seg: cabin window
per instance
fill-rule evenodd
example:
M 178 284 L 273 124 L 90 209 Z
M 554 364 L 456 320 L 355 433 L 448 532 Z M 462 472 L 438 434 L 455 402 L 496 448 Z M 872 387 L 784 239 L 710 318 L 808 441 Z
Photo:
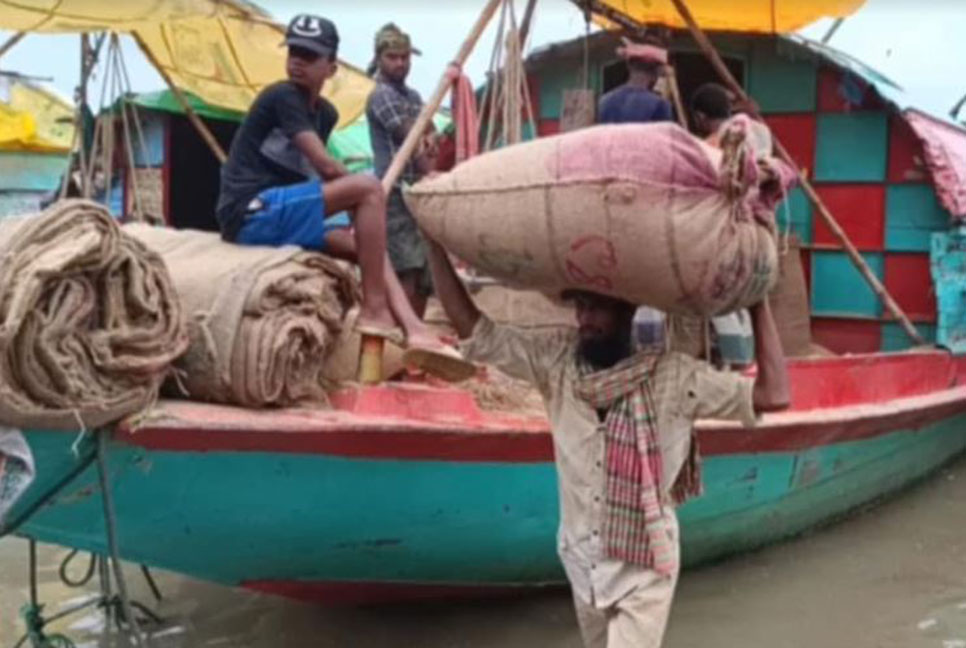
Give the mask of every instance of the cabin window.
M 220 164 L 187 118 L 180 115 L 172 115 L 169 121 L 170 137 L 168 180 L 169 223 L 177 229 L 190 228 L 217 232 L 219 228 L 214 214 L 220 186 Z M 234 134 L 240 124 L 229 121 L 210 119 L 202 119 L 226 152 L 229 148 Z
M 704 55 L 697 52 L 672 52 L 671 61 L 675 68 L 682 99 L 686 109 L 693 92 L 704 83 L 721 81 Z M 605 65 L 602 70 L 602 92 L 605 93 L 619 86 L 627 81 L 628 75 L 625 63 L 621 61 L 615 61 Z M 743 59 L 724 56 L 724 61 L 734 77 L 744 88 L 745 85 L 745 63 Z

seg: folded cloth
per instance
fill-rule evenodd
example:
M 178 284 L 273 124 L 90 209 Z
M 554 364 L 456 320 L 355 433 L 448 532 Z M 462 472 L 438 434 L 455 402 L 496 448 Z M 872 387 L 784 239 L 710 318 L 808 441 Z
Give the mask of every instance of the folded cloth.
M 10 428 L 0 427 L 0 524 L 4 521 L 7 514 L 34 480 L 35 476 L 35 467 L 32 453 L 20 430 Z
M 73 200 L 56 203 L 41 214 L 0 221 L 0 423 L 20 427 L 70 429 L 99 426 L 141 410 L 155 400 L 160 387 L 175 358 L 187 348 L 187 336 L 180 306 L 161 258 L 121 231 L 104 207 L 90 201 Z
M 217 234 L 188 230 L 175 230 L 132 224 L 123 229 L 163 257 L 187 315 L 190 347 L 177 364 L 179 390 L 193 399 L 252 407 L 289 405 L 305 401 L 324 401 L 323 369 L 349 310 L 358 300 L 358 285 L 349 266 L 318 253 L 304 251 L 296 246 L 276 247 L 239 246 L 224 242 Z

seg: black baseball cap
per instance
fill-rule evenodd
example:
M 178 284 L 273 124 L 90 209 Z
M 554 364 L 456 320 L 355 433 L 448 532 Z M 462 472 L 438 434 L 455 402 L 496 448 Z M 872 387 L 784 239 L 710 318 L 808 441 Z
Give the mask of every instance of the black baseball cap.
M 331 56 L 337 53 L 339 42 L 339 37 L 336 27 L 333 22 L 323 17 L 307 14 L 299 14 L 292 19 L 287 27 L 284 45 L 304 48 L 323 56 Z

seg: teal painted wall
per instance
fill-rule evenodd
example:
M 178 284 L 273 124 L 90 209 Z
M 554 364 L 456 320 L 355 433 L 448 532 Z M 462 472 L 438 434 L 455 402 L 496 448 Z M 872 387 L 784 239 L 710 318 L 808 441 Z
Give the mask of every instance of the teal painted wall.
M 817 315 L 845 316 L 852 315 L 871 317 L 879 317 L 882 312 L 881 302 L 844 252 L 815 250 L 812 256 L 812 312 Z M 881 282 L 884 277 L 884 261 L 882 253 L 862 253 L 863 258 Z
M 801 59 L 795 60 L 784 53 L 780 54 L 776 49 L 776 44 L 770 40 L 754 44 L 747 68 L 747 77 L 746 87 L 764 113 L 811 112 L 816 108 L 817 68 L 814 60 Z
M 885 245 L 887 250 L 898 251 L 914 251 L 929 252 L 932 233 L 948 230 L 951 219 L 949 213 L 941 206 L 931 185 L 925 184 L 898 184 L 888 186 L 886 190 L 886 208 Z
M 0 151 L 0 191 L 27 191 L 46 192 L 51 191 L 59 186 L 60 180 L 67 167 L 68 156 L 59 154 L 24 152 Z
M 803 244 L 808 245 L 812 243 L 813 237 L 812 221 L 813 217 L 813 207 L 801 188 L 796 187 L 790 191 L 786 200 L 776 209 L 776 219 L 783 231 L 789 227 L 798 237 Z
M 888 115 L 883 112 L 856 112 L 845 114 L 821 113 L 817 115 L 815 180 L 821 182 L 883 182 L 886 177 L 888 154 Z
M 890 322 L 882 325 L 882 336 L 881 347 L 883 351 L 901 351 L 906 350 L 918 345 L 912 341 L 899 324 Z M 915 323 L 915 327 L 928 344 L 935 344 L 937 327 L 935 325 L 923 323 Z

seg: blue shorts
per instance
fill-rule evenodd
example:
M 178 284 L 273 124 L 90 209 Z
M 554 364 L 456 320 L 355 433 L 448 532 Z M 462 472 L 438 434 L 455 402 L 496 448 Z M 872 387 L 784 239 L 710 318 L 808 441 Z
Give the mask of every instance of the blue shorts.
M 321 182 L 316 179 L 302 183 L 270 188 L 263 191 L 252 201 L 252 210 L 247 213 L 243 224 L 236 237 L 238 244 L 272 246 L 297 245 L 305 249 L 324 252 L 328 245 L 328 236 L 331 231 L 352 227 L 348 212 L 342 212 L 326 219 L 324 199 Z

